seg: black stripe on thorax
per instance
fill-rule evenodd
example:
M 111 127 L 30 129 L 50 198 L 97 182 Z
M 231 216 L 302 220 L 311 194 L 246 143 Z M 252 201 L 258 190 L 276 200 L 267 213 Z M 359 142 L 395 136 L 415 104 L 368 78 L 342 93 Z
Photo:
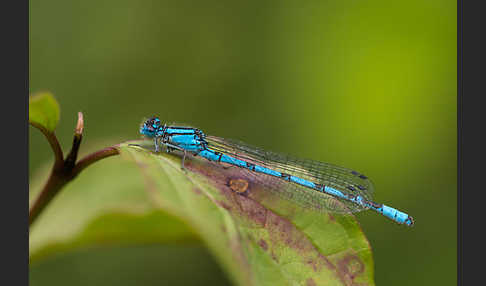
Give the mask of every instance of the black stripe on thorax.
M 181 135 L 197 135 L 194 133 L 167 133 L 168 136 Z
M 197 130 L 197 128 L 189 127 L 185 127 L 171 126 L 166 127 L 169 129 L 177 129 L 192 130 Z

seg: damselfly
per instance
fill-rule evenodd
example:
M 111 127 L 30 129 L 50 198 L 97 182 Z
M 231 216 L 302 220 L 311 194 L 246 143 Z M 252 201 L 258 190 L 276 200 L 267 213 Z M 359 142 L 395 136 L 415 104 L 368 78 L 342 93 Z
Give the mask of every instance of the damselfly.
M 373 186 L 371 182 L 365 175 L 349 169 L 318 161 L 301 159 L 264 150 L 236 141 L 213 136 L 208 136 L 198 128 L 161 125 L 160 118 L 152 117 L 144 122 L 140 129 L 141 134 L 154 139 L 155 151 L 159 151 L 161 147 L 165 147 L 167 152 L 178 150 L 183 151 L 182 168 L 184 168 L 184 161 L 188 153 L 199 156 L 213 162 L 239 167 L 257 178 L 259 183 L 270 189 L 280 193 L 294 201 L 308 207 L 316 207 L 334 212 L 354 212 L 371 209 L 398 223 L 410 226 L 414 224 L 413 218 L 407 214 L 386 205 L 372 202 Z

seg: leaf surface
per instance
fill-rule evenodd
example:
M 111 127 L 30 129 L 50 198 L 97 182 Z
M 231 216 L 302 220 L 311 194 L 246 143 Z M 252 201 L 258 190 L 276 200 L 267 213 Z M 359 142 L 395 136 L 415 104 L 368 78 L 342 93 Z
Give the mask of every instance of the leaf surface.
M 57 101 L 51 93 L 47 92 L 41 92 L 33 95 L 29 97 L 29 122 L 40 126 L 46 129 L 50 132 L 53 132 L 57 125 L 59 121 L 60 117 L 60 109 L 59 105 Z
M 31 257 L 47 256 L 62 245 L 61 249 L 72 249 L 84 244 L 130 241 L 136 243 L 145 241 L 162 242 L 200 239 L 209 249 L 233 282 L 237 285 L 373 285 L 373 262 L 370 246 L 354 216 L 333 214 L 304 209 L 297 205 L 279 198 L 267 191 L 247 177 L 237 168 L 225 168 L 200 158 L 191 156 L 186 159 L 185 170 L 181 170 L 181 158 L 177 154 L 155 153 L 150 150 L 152 144 L 148 141 L 134 141 L 119 145 L 121 158 L 102 160 L 111 162 L 95 164 L 80 175 L 78 179 L 66 187 L 36 223 L 30 238 Z
M 185 164 L 186 170 L 181 170 L 180 160 L 178 156 L 149 152 L 151 142 L 138 142 L 141 147 L 124 145 L 120 149 L 124 157 L 135 162 L 143 172 L 146 183 L 154 199 L 160 207 L 190 223 L 234 279 L 242 285 L 353 285 L 358 284 L 373 285 L 373 263 L 369 244 L 354 216 L 333 214 L 304 209 L 290 202 L 282 200 L 253 181 L 251 176 L 245 176 L 241 169 L 233 167 L 226 168 L 191 155 Z

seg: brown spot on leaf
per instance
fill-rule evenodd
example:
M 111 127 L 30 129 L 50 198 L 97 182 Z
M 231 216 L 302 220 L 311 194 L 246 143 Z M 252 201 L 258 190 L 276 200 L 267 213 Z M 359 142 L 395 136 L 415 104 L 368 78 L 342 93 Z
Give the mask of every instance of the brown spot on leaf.
M 365 268 L 364 264 L 358 256 L 354 255 L 348 255 L 343 258 L 337 262 L 338 272 L 344 281 L 346 281 L 347 285 L 354 285 L 353 283 L 355 278 L 359 275 L 363 273 Z
M 328 214 L 330 221 L 335 222 L 335 220 L 334 216 L 330 213 L 328 213 Z
M 278 261 L 279 263 L 278 258 L 274 252 L 272 250 L 271 255 L 271 257 L 274 261 L 278 263 Z
M 309 286 L 317 286 L 317 285 L 313 279 L 312 278 L 308 278 L 306 281 L 306 285 Z
M 268 245 L 266 241 L 262 239 L 260 239 L 258 243 L 260 245 L 262 249 L 266 251 L 268 249 Z
M 247 180 L 239 178 L 235 179 L 229 179 L 228 184 L 231 190 L 235 191 L 235 192 L 240 194 L 246 192 L 248 189 L 249 184 Z

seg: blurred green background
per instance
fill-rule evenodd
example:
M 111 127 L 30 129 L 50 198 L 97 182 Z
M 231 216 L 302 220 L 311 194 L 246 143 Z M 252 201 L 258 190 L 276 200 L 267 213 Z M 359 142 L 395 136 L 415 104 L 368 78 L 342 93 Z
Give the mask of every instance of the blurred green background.
M 61 122 L 56 132 L 64 149 L 70 145 L 78 111 L 83 111 L 85 118 L 85 143 L 118 142 L 139 138 L 138 129 L 142 118 L 157 114 L 163 121 L 185 123 L 201 128 L 208 134 L 237 139 L 268 149 L 345 166 L 362 172 L 374 180 L 376 201 L 386 203 L 415 216 L 415 228 L 400 227 L 373 213 L 358 214 L 358 218 L 372 246 L 375 264 L 376 285 L 456 285 L 456 184 L 457 180 L 456 137 L 456 1 L 278 1 L 154 1 L 102 0 L 70 1 L 30 1 L 30 91 L 50 90 L 61 104 Z M 120 261 L 120 256 L 135 255 L 153 250 L 125 251 L 113 249 L 98 255 L 74 254 L 42 266 L 52 271 L 40 271 L 40 266 L 31 272 L 31 282 L 41 286 L 59 280 L 59 275 L 72 278 L 92 273 L 78 261 Z M 29 175 L 53 156 L 49 146 L 38 130 L 29 128 Z M 209 255 L 202 249 L 184 251 L 196 259 L 213 264 Z M 220 273 L 217 265 L 189 272 Z M 144 285 L 161 281 L 159 276 L 147 276 Z M 120 281 L 107 279 L 104 285 L 121 285 Z M 78 271 L 66 270 L 58 265 L 72 266 Z

